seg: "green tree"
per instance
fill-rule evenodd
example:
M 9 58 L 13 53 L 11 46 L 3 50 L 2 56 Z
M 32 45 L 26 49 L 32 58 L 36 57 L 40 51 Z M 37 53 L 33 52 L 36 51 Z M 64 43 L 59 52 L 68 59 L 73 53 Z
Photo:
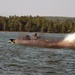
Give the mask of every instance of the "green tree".
M 53 22 L 50 20 L 47 24 L 47 32 L 52 33 L 53 31 Z
M 57 18 L 54 22 L 53 27 L 55 29 L 53 29 L 55 33 L 59 33 L 60 31 L 60 23 L 58 19 Z
M 25 30 L 29 32 L 33 31 L 31 30 L 32 26 L 32 21 L 29 19 L 26 24 L 25 26 Z
M 47 32 L 47 30 L 46 19 L 44 18 L 42 18 L 42 23 L 41 32 Z

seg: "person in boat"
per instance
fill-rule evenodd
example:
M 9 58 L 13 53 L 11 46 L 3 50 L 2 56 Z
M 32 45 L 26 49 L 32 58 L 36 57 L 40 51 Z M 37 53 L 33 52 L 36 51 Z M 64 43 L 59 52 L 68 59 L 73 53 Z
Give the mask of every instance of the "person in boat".
M 36 32 L 34 35 L 30 37 L 31 40 L 35 40 L 40 39 L 40 37 L 39 35 L 38 37 Z
M 30 40 L 30 36 L 28 35 L 26 35 L 26 40 Z

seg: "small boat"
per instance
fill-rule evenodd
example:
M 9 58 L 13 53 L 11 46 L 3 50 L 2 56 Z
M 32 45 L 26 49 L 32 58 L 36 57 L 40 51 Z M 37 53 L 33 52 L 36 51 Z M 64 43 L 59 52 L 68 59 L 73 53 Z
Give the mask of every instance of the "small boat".
M 33 36 L 37 38 L 32 38 L 32 35 L 31 37 L 27 35 L 26 38 L 22 39 L 10 39 L 10 42 L 14 44 L 22 44 L 30 46 L 35 46 L 49 48 L 75 48 L 75 42 L 71 42 L 62 40 L 56 40 L 58 39 L 53 40 L 49 40 L 43 39 L 41 37 L 41 40 L 39 36 Z

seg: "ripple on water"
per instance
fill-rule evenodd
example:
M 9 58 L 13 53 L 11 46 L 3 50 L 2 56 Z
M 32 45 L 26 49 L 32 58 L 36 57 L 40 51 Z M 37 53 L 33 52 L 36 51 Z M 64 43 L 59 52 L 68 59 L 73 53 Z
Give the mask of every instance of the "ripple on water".
M 57 73 L 57 75 L 62 73 L 64 75 L 71 75 L 75 73 L 75 50 L 69 49 L 58 49 L 48 48 L 50 49 L 46 48 L 34 47 L 21 45 L 6 43 L 8 42 L 6 42 L 8 38 L 9 40 L 8 36 L 10 35 L 10 38 L 12 34 L 11 33 L 7 34 L 9 33 L 3 33 L 0 40 L 1 41 L 3 42 L 0 45 L 0 74 L 3 75 L 48 75 L 52 74 L 56 75 Z M 13 37 L 17 35 L 15 34 L 19 35 L 16 33 L 12 32 L 14 33 L 13 36 Z M 3 35 L 4 37 L 4 38 L 1 38 Z M 5 37 L 6 39 L 4 39 Z M 53 38 L 53 35 L 52 36 Z

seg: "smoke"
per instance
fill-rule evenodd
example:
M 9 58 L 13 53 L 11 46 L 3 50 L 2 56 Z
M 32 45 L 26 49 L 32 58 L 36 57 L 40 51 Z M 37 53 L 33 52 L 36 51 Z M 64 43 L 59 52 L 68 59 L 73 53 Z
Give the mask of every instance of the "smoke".
M 75 40 L 75 33 L 70 33 L 72 34 L 68 34 L 63 41 L 70 42 L 74 42 Z

